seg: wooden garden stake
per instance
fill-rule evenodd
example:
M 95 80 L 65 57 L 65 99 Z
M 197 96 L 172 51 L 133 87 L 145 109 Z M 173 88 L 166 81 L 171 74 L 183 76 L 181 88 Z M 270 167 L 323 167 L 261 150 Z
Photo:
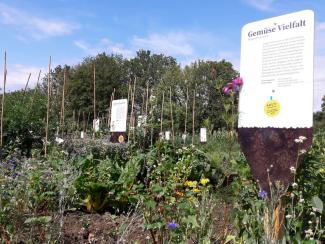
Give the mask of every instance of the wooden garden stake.
M 75 125 L 76 121 L 75 110 L 73 110 L 73 132 L 75 129 Z
M 111 116 L 112 104 L 113 101 L 115 96 L 115 89 L 114 87 L 112 94 L 111 93 L 110 103 L 108 111 L 108 126 L 110 127 Z
M 90 114 L 89 111 L 87 115 L 86 128 L 86 133 L 88 131 L 88 127 Z
M 66 79 L 66 68 L 64 71 L 63 84 L 62 93 L 61 110 L 60 122 L 61 132 L 61 137 L 63 137 L 64 125 L 65 108 L 65 95 Z
M 147 82 L 146 92 L 146 96 L 145 111 L 145 119 L 144 132 L 144 136 L 146 136 L 146 132 L 147 126 L 146 126 L 148 118 L 147 119 L 148 112 L 148 108 L 149 92 L 149 82 Z
M 150 109 L 148 113 L 149 115 L 151 112 L 151 118 L 152 122 L 154 119 L 153 106 L 153 102 L 151 102 L 150 105 Z M 153 127 L 151 124 L 151 133 L 150 137 L 151 141 L 151 147 L 153 144 Z M 153 94 L 153 92 L 151 88 L 150 94 Z M 156 102 L 158 103 L 157 99 Z
M 83 111 L 83 131 L 87 130 L 86 129 L 86 122 L 85 111 Z
M 130 138 L 131 132 L 132 129 L 133 136 L 134 138 L 134 108 L 135 92 L 136 82 L 136 78 L 135 78 L 133 86 L 133 92 L 131 87 L 131 98 L 132 100 L 131 107 L 130 124 L 129 129 L 128 138 Z
M 142 95 L 142 100 L 141 111 L 141 115 L 145 114 L 144 113 L 144 109 L 145 99 L 145 94 Z
M 30 106 L 28 110 L 29 111 L 32 109 L 36 93 L 37 89 L 38 89 L 39 83 L 41 73 L 41 69 L 39 72 L 37 81 L 36 86 L 34 90 L 34 92 Z
M 47 108 L 46 125 L 46 129 L 45 144 L 44 153 L 45 151 L 45 156 L 47 156 L 47 151 L 48 135 L 49 120 L 50 104 L 50 97 L 51 87 L 50 89 L 51 83 L 50 79 L 51 71 L 51 57 L 50 55 L 49 62 L 48 75 L 48 79 L 47 86 L 48 84 L 47 95 Z
M 31 75 L 31 73 L 29 73 L 29 75 L 24 89 L 24 93 L 23 93 L 25 97 L 25 94 L 27 90 L 30 79 Z
M 188 109 L 188 86 L 186 86 L 186 95 L 185 110 L 185 114 L 184 129 L 184 136 L 185 134 L 184 140 L 184 144 L 186 143 L 187 131 L 187 125 Z
M 172 101 L 172 97 L 171 86 L 170 88 L 170 109 L 171 119 L 172 135 L 172 140 L 174 146 L 175 143 L 174 128 L 173 114 Z
M 185 117 L 184 130 L 184 134 L 188 133 L 187 132 L 187 122 L 188 108 L 188 87 L 186 87 L 186 96 L 185 111 Z
M 196 90 L 196 85 L 195 83 L 194 94 L 193 99 L 193 103 L 192 118 L 192 145 L 194 145 L 195 129 L 195 106 Z
M 97 118 L 96 111 L 96 67 L 94 63 L 93 70 L 93 122 L 94 124 L 94 122 Z M 93 140 L 95 137 L 95 128 L 94 128 L 93 129 Z M 93 124 L 93 127 L 95 126 Z
M 162 136 L 163 130 L 163 117 L 164 103 L 164 90 L 163 92 L 162 103 L 161 107 L 161 111 L 160 126 L 160 133 Z
M 80 110 L 78 110 L 77 124 L 77 130 L 79 130 L 80 116 Z
M 4 58 L 4 71 L 3 88 L 2 102 L 1 117 L 1 134 L 0 138 L 1 137 L 0 141 L 1 147 L 2 149 L 3 143 L 3 121 L 4 109 L 5 95 L 5 91 L 7 75 L 7 62 L 6 53 L 5 51 Z

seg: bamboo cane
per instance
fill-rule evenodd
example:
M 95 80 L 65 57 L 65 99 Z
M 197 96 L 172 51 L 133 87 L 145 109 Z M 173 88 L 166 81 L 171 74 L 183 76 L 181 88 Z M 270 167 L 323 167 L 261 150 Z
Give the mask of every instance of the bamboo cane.
M 77 130 L 79 130 L 80 116 L 80 108 L 78 111 L 77 124 Z
M 184 131 L 185 136 L 187 132 L 187 124 L 188 108 L 188 85 L 186 88 L 186 96 L 185 111 L 185 118 Z
M 164 90 L 163 92 L 162 103 L 161 107 L 161 111 L 160 126 L 160 133 L 162 136 L 163 128 L 163 117 L 164 103 Z
M 51 57 L 50 55 L 49 62 L 48 75 L 48 79 L 47 86 L 48 84 L 47 95 L 47 108 L 46 125 L 46 131 L 45 142 L 45 146 L 44 153 L 45 151 L 45 156 L 47 156 L 47 151 L 48 135 L 49 118 L 50 104 L 50 97 L 51 87 L 50 89 L 51 83 L 50 79 L 51 73 Z
M 196 90 L 196 85 L 195 83 L 194 94 L 193 99 L 193 103 L 192 118 L 192 145 L 194 145 L 195 128 L 195 106 Z
M 94 63 L 93 70 L 93 140 L 95 137 L 95 131 L 94 122 L 97 118 L 96 113 L 96 67 Z
M 141 115 L 145 114 L 144 113 L 144 108 L 145 104 L 144 106 L 145 102 L 145 94 L 143 94 L 142 97 L 141 112 Z
M 145 118 L 144 133 L 144 137 L 146 136 L 147 124 L 148 117 L 147 119 L 148 113 L 148 108 L 149 92 L 149 82 L 147 82 L 146 91 L 146 96 L 145 111 Z
M 86 134 L 88 130 L 89 120 L 90 115 L 89 111 L 87 115 L 86 128 Z
M 129 130 L 129 134 L 128 138 L 130 138 L 131 134 L 130 132 L 132 129 L 133 141 L 135 137 L 134 128 L 135 130 L 134 125 L 134 106 L 135 96 L 136 80 L 136 76 L 134 82 L 133 87 L 133 91 L 131 91 L 132 95 L 131 96 L 132 98 L 131 109 L 130 126 L 131 126 Z
M 151 114 L 151 121 L 155 120 L 154 119 L 153 106 L 153 102 L 150 103 L 150 108 L 148 112 L 148 114 Z M 152 147 L 153 143 L 153 125 L 151 125 L 150 138 L 151 144 L 150 144 Z M 153 92 L 152 89 L 151 89 L 150 93 L 152 96 Z M 158 103 L 157 99 L 156 102 Z
M 25 94 L 27 90 L 30 79 L 31 75 L 31 74 L 30 72 L 25 86 L 23 94 L 24 94 L 24 98 L 25 96 Z
M 39 83 L 41 73 L 41 69 L 39 72 L 37 81 L 36 86 L 34 90 L 34 92 L 30 106 L 28 110 L 30 113 L 31 108 L 32 109 L 36 93 L 37 89 L 38 89 Z
M 175 145 L 175 142 L 174 129 L 173 112 L 172 99 L 172 95 L 171 88 L 170 86 L 170 111 L 171 119 L 172 139 L 173 145 Z
M 115 89 L 114 87 L 112 94 L 111 95 L 110 104 L 108 118 L 108 126 L 110 127 L 112 108 L 112 104 L 114 100 L 115 94 Z
M 65 95 L 66 79 L 66 69 L 65 67 L 63 81 L 62 93 L 61 110 L 60 122 L 61 132 L 61 137 L 63 137 L 64 128 L 64 124 L 65 108 Z
M 2 102 L 1 117 L 1 134 L 0 138 L 1 136 L 0 145 L 2 149 L 3 143 L 3 123 L 4 109 L 5 95 L 5 91 L 7 75 L 7 56 L 5 51 L 4 58 L 4 71 L 3 88 Z

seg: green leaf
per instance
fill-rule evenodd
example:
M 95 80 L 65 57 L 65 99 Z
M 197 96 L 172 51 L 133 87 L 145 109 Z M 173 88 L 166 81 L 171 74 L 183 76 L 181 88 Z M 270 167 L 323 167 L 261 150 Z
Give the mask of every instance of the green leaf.
M 225 242 L 223 243 L 225 244 L 229 243 L 233 241 L 234 243 L 236 241 L 236 237 L 232 235 L 228 235 L 226 238 Z
M 152 200 L 148 200 L 150 201 L 145 202 L 146 207 L 152 210 L 155 209 L 156 205 L 156 202 Z
M 192 228 L 198 228 L 199 226 L 198 222 L 197 224 L 196 216 L 194 215 L 189 215 L 189 216 L 185 218 L 184 216 L 183 220 L 185 223 L 193 225 L 192 226 Z
M 314 196 L 312 199 L 312 204 L 313 210 L 318 212 L 321 213 L 322 213 L 323 209 L 323 203 L 321 199 L 317 196 Z
M 26 219 L 24 223 L 27 224 L 45 224 L 49 223 L 52 219 L 52 217 L 50 216 L 43 216 L 39 217 L 34 217 Z

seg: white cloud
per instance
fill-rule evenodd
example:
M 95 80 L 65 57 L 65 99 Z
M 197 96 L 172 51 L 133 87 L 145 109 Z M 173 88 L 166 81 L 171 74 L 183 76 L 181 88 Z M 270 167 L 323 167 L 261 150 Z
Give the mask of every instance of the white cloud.
M 35 39 L 40 39 L 50 37 L 67 35 L 71 33 L 79 27 L 75 24 L 66 22 L 62 20 L 52 19 L 48 19 L 37 17 L 32 14 L 28 13 L 1 3 L 0 4 L 0 21 L 5 25 L 11 26 L 15 28 L 22 34 L 33 37 Z
M 212 56 L 217 54 L 216 47 L 219 41 L 218 37 L 206 32 L 172 31 L 171 32 L 161 33 L 151 33 L 144 37 L 134 36 L 125 45 L 121 43 L 115 43 L 107 38 L 103 38 L 94 44 L 90 44 L 82 40 L 78 40 L 74 42 L 74 45 L 78 47 L 86 53 L 90 55 L 95 55 L 101 52 L 120 54 L 127 58 L 134 57 L 139 49 L 150 50 L 154 53 L 160 53 L 176 57 L 182 65 L 188 64 L 189 60 L 203 59 L 206 57 L 211 57 L 210 60 L 217 59 Z
M 46 69 L 45 68 L 33 66 L 28 66 L 20 64 L 11 64 L 13 65 L 8 65 L 7 70 L 6 92 L 24 89 L 29 75 L 31 72 L 31 76 L 28 87 L 31 88 L 35 87 L 36 83 L 37 83 L 38 75 L 40 70 L 44 71 Z M 3 85 L 1 81 L 1 89 L 3 89 Z M 43 75 L 41 73 L 41 79 Z
M 189 56 L 194 54 L 194 49 L 191 43 L 193 38 L 193 34 L 189 33 L 175 32 L 170 32 L 172 33 L 162 34 L 152 33 L 147 37 L 143 37 L 143 38 L 135 36 L 132 41 L 132 43 L 136 48 L 141 49 L 148 49 L 154 52 L 163 53 L 168 55 L 183 56 Z
M 93 45 L 91 45 L 85 41 L 81 40 L 74 41 L 74 45 L 83 50 L 86 54 L 95 56 L 99 53 L 105 52 L 109 54 L 111 53 L 121 55 L 126 58 L 130 58 L 135 55 L 135 51 L 125 48 L 123 44 L 119 43 L 114 43 L 108 39 L 106 38 L 102 38 L 99 42 Z
M 274 10 L 272 4 L 276 1 L 274 0 L 244 0 L 246 3 L 254 7 L 255 8 L 256 8 L 263 11 L 272 11 Z

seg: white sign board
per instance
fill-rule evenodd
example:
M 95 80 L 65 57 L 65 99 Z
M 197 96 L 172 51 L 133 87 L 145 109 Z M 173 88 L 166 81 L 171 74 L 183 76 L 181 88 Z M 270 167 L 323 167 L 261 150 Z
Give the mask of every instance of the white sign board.
M 182 134 L 182 139 L 185 141 L 187 137 L 187 134 L 183 133 L 185 134 Z
M 99 130 L 100 120 L 98 119 L 94 119 L 93 122 L 93 128 L 95 132 L 98 132 Z
M 207 129 L 205 128 L 200 128 L 200 142 L 207 142 Z
M 170 139 L 170 131 L 166 131 L 165 134 L 165 140 L 169 141 Z
M 110 131 L 113 132 L 126 132 L 127 117 L 128 109 L 128 104 L 127 99 L 121 99 L 117 100 L 113 100 L 112 104 L 111 115 L 111 120 Z
M 242 28 L 241 39 L 241 51 L 240 74 L 244 82 L 240 95 L 239 106 L 239 127 L 256 127 L 297 128 L 312 127 L 313 117 L 313 80 L 314 36 L 314 13 L 310 10 L 306 10 L 281 16 L 247 24 Z

